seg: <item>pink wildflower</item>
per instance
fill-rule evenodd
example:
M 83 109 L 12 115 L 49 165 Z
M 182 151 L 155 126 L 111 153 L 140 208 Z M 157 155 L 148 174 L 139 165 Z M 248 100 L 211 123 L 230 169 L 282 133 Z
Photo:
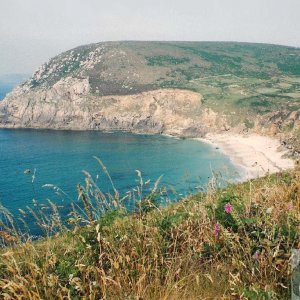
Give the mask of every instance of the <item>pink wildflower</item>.
M 216 223 L 214 227 L 214 232 L 216 236 L 220 236 L 219 235 L 221 228 L 220 224 L 218 223 Z
M 252 257 L 253 259 L 258 260 L 260 255 L 260 251 L 258 250 L 256 250 Z
M 231 204 L 230 203 L 226 203 L 224 206 L 224 209 L 226 213 L 231 214 L 233 210 L 233 208 Z
M 289 208 L 287 209 L 291 211 L 292 209 L 293 211 L 293 204 L 294 203 L 290 202 L 287 207 Z

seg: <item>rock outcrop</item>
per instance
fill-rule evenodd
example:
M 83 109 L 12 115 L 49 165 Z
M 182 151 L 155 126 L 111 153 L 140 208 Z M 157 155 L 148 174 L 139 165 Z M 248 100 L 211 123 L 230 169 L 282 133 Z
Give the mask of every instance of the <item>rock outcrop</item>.
M 89 83 L 87 78 L 78 79 L 67 77 L 57 82 L 50 88 L 33 90 L 20 87 L 8 95 L 0 105 L 0 122 L 2 127 L 15 128 L 23 127 L 32 128 L 43 128 L 85 130 L 121 130 L 144 133 L 163 133 L 186 137 L 201 136 L 216 125 L 216 115 L 211 111 L 202 107 L 202 96 L 198 93 L 185 90 L 173 89 L 155 90 L 132 95 L 114 96 L 94 96 L 89 93 Z

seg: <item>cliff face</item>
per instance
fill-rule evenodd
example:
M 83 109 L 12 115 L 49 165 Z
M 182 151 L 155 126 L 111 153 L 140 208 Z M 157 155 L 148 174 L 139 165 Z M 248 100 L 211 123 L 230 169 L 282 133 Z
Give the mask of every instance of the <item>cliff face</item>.
M 88 79 L 76 79 L 68 77 L 57 82 L 50 88 L 44 88 L 32 91 L 21 87 L 17 88 L 14 92 L 7 96 L 1 105 L 1 121 L 3 126 L 13 128 L 21 127 L 84 130 L 122 130 L 145 133 L 163 133 L 181 136 L 202 136 L 216 125 L 215 113 L 202 107 L 202 96 L 198 93 L 185 90 L 173 89 L 162 89 L 131 95 L 101 96 L 94 96 L 89 93 L 90 89 Z
M 206 132 L 216 131 L 257 132 L 284 137 L 294 145 L 299 144 L 300 96 L 300 49 L 269 45 L 229 43 L 149 42 L 117 42 L 115 43 L 102 43 L 82 46 L 58 55 L 45 64 L 27 81 L 18 87 L 0 103 L 0 127 L 15 128 L 21 127 L 62 129 L 121 130 L 148 133 L 164 133 L 181 136 L 203 136 Z

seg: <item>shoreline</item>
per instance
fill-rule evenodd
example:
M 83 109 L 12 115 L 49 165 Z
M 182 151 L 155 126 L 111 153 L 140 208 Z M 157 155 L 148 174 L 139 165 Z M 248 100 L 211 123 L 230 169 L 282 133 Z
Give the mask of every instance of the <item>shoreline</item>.
M 224 153 L 231 161 L 235 165 L 241 170 L 242 181 L 244 181 L 286 170 L 295 168 L 295 162 L 290 158 L 282 157 L 289 152 L 288 150 L 283 148 L 277 139 L 256 134 L 250 134 L 246 135 L 230 133 L 225 133 L 217 134 L 209 133 L 203 138 L 194 138 L 198 140 L 210 145 L 216 149 Z
M 227 133 L 208 133 L 203 137 L 187 138 L 189 139 L 198 140 L 211 146 L 215 150 L 220 151 L 229 158 L 232 163 L 237 167 L 241 180 L 239 181 L 245 181 L 251 179 L 286 170 L 295 168 L 295 163 L 294 159 L 282 157 L 289 152 L 289 151 L 283 147 L 278 139 L 256 134 L 246 134 L 246 135 L 235 133 L 225 132 Z M 0 127 L 0 129 L 15 130 L 25 129 L 34 130 L 73 131 L 96 131 L 105 133 L 118 132 L 130 133 L 131 134 L 158 135 L 178 139 L 184 138 L 183 137 L 166 133 L 139 132 L 126 130 L 106 130 L 84 129 L 49 128 Z

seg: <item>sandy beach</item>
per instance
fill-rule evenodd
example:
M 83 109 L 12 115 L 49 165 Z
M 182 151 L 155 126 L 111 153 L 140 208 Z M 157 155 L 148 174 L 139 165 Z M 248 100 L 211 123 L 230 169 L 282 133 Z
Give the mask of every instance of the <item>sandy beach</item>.
M 263 176 L 269 173 L 274 173 L 294 167 L 294 161 L 291 159 L 283 157 L 287 152 L 280 144 L 279 140 L 268 137 L 253 134 L 249 135 L 243 135 L 227 133 L 222 134 L 209 134 L 204 138 L 197 139 L 207 143 L 208 143 L 230 157 L 231 161 L 240 168 L 243 179 L 249 179 Z

